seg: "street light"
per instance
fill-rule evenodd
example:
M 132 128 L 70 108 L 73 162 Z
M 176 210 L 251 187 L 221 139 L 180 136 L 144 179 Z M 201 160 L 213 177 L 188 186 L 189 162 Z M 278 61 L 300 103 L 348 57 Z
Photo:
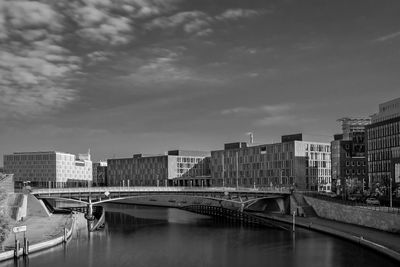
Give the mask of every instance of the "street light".
M 238 155 L 238 151 L 236 151 L 236 189 L 238 189 L 239 185 L 239 166 Z
M 390 206 L 391 208 L 393 203 L 391 202 L 393 201 L 392 198 L 392 178 L 390 175 L 390 184 L 389 188 L 390 200 Z

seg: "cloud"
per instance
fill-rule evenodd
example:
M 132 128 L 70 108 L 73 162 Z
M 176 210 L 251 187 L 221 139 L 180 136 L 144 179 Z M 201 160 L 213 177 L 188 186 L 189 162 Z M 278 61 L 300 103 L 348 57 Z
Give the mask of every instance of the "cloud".
M 33 1 L 8 1 L 3 4 L 5 8 L 4 9 L 8 18 L 8 22 L 10 27 L 17 28 L 41 28 L 45 27 L 54 30 L 58 30 L 62 28 L 60 21 L 60 15 L 47 4 Z
M 161 17 L 154 19 L 144 27 L 149 30 L 158 29 L 175 29 L 179 27 L 185 32 L 190 34 L 194 34 L 202 32 L 202 35 L 208 34 L 204 31 L 208 31 L 208 33 L 211 33 L 211 29 L 207 29 L 213 19 L 209 16 L 203 12 L 199 11 L 187 11 L 183 12 L 180 12 L 168 17 Z
M 0 54 L 0 118 L 11 118 L 30 117 L 62 107 L 77 98 L 76 91 L 70 88 L 68 84 L 72 74 L 79 70 L 81 61 L 79 57 L 73 55 L 71 51 L 59 44 L 62 39 L 63 17 L 51 6 L 44 3 L 29 1 L 6 1 L 1 3 L 0 14 L 1 28 L 6 28 L 6 33 L 2 35 L 3 42 Z
M 95 51 L 88 54 L 87 53 L 88 62 L 89 60 L 88 64 L 91 65 L 95 64 L 99 62 L 107 61 L 113 54 L 114 53 L 103 51 Z
M 206 84 L 213 83 L 220 83 L 224 81 L 218 80 L 208 75 L 196 71 L 188 66 L 184 66 L 181 62 L 183 48 L 171 50 L 167 49 L 151 49 L 151 55 L 146 59 L 137 59 L 129 67 L 132 71 L 127 75 L 122 76 L 121 80 L 130 82 L 130 84 L 143 86 L 149 88 L 175 88 L 175 85 L 190 82 L 198 82 Z
M 298 117 L 291 112 L 293 109 L 293 105 L 289 104 L 279 104 L 275 105 L 266 105 L 254 107 L 236 107 L 222 110 L 221 115 L 228 116 L 244 117 L 246 118 L 250 117 L 254 120 L 253 123 L 256 126 L 261 126 L 280 125 L 294 122 Z
M 260 114 L 275 114 L 290 110 L 292 106 L 288 104 L 282 104 L 278 105 L 266 105 L 255 107 L 238 107 L 226 109 L 222 110 L 221 113 L 223 115 L 239 115 Z
M 243 18 L 248 18 L 261 15 L 262 14 L 266 12 L 264 11 L 258 11 L 250 9 L 228 9 L 216 17 L 216 19 L 221 20 L 237 20 Z
M 126 44 L 135 39 L 135 30 L 133 26 L 137 20 L 149 18 L 153 16 L 162 15 L 175 9 L 178 0 L 87 0 L 55 1 L 46 0 L 28 1 L 14 1 L 0 1 L 0 40 L 1 44 L 0 57 L 0 118 L 13 118 L 32 117 L 57 110 L 77 100 L 80 92 L 71 86 L 72 82 L 81 72 L 85 66 L 92 65 L 105 60 L 113 55 L 106 50 L 114 46 Z M 197 26 L 193 25 L 189 31 Z
M 194 11 L 186 11 L 177 13 L 171 16 L 158 17 L 154 19 L 145 25 L 146 30 L 163 29 L 171 29 L 169 30 L 181 29 L 188 34 L 192 34 L 198 36 L 207 36 L 213 32 L 212 26 L 218 20 L 237 20 L 243 18 L 248 18 L 260 15 L 266 12 L 264 10 L 260 11 L 253 10 L 249 9 L 228 9 L 219 15 L 215 16 L 211 16 L 201 11 L 196 10 Z
M 67 1 L 62 7 L 68 15 L 78 26 L 77 33 L 81 38 L 94 43 L 106 44 L 116 46 L 126 44 L 135 39 L 135 29 L 134 27 L 136 20 L 145 19 L 154 16 L 158 16 L 174 10 L 176 7 L 177 0 L 89 0 L 82 1 Z
M 386 35 L 380 37 L 374 40 L 376 42 L 383 42 L 394 39 L 400 37 L 400 31 L 396 32 Z
M 108 17 L 105 21 L 99 24 L 93 25 L 89 27 L 85 27 L 77 31 L 78 35 L 83 38 L 87 39 L 93 42 L 97 42 L 104 43 L 112 45 L 118 45 L 125 44 L 131 41 L 133 37 L 133 34 L 131 34 L 132 28 L 131 28 L 129 19 L 122 17 Z
M 70 18 L 74 20 L 78 27 L 76 33 L 83 39 L 96 43 L 114 45 L 119 45 L 128 43 L 133 37 L 133 28 L 131 24 L 131 20 L 124 16 L 119 15 L 114 8 L 114 4 L 109 1 L 95 1 L 80 2 L 71 2 L 66 10 Z

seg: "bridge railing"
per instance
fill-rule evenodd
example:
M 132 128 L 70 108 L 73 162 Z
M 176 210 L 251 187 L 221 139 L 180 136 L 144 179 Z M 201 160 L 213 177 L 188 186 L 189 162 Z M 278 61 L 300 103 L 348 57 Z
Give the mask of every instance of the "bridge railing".
M 31 193 L 35 194 L 64 193 L 101 193 L 110 192 L 108 193 L 117 192 L 258 192 L 262 193 L 263 192 L 279 193 L 290 194 L 290 189 L 283 187 L 271 187 L 255 188 L 217 187 L 83 187 L 79 188 L 75 187 L 73 188 L 60 188 L 38 189 L 32 189 Z

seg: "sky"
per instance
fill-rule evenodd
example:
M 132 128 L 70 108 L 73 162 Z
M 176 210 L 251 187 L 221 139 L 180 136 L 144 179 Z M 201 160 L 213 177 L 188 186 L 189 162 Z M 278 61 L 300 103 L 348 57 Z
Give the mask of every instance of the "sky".
M 254 132 L 255 143 L 268 143 L 279 141 L 281 135 L 302 132 L 320 141 L 330 141 L 333 134 L 340 132 L 339 117 L 366 117 L 378 111 L 378 104 L 400 96 L 400 1 L 396 0 L 179 0 L 81 0 L 0 1 L 0 155 L 14 152 L 54 150 L 73 153 L 85 153 L 90 147 L 94 161 L 115 157 L 128 157 L 136 153 L 160 153 L 174 149 L 201 150 L 221 150 L 224 143 L 248 140 L 247 132 Z

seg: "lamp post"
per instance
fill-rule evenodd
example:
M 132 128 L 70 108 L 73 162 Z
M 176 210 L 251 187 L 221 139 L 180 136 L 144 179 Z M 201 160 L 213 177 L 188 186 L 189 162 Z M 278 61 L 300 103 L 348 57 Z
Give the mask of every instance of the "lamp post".
M 239 185 L 239 166 L 238 155 L 238 151 L 236 151 L 236 189 L 238 189 Z
M 280 185 L 282 188 L 283 184 L 283 175 L 282 175 L 284 171 L 283 169 L 280 169 Z
M 392 178 L 390 175 L 390 183 L 389 187 L 390 201 L 390 206 L 391 208 L 393 203 L 391 202 L 393 201 L 392 198 Z
M 225 179 L 224 175 L 225 177 L 224 162 L 224 151 L 222 154 L 222 187 L 225 187 Z

